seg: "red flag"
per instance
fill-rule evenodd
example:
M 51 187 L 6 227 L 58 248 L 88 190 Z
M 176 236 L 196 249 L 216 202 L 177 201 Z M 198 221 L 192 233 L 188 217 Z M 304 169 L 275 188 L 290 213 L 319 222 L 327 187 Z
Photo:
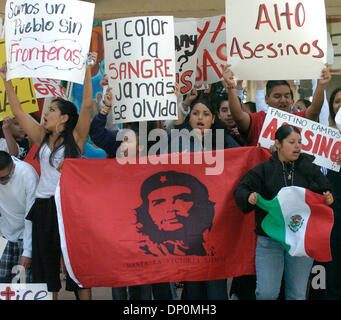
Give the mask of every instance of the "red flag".
M 40 166 L 39 162 L 37 158 L 35 158 L 35 155 L 39 147 L 38 144 L 34 143 L 30 149 L 24 160 L 26 162 L 33 166 L 37 172 L 40 177 Z
M 245 147 L 215 151 L 212 156 L 223 158 L 223 169 L 220 175 L 207 175 L 205 161 L 199 164 L 181 164 L 184 154 L 180 155 L 180 164 L 155 164 L 148 160 L 148 164 L 119 164 L 116 159 L 65 159 L 59 186 L 56 193 L 56 202 L 63 255 L 68 272 L 75 281 L 85 287 L 112 287 L 163 282 L 198 281 L 234 277 L 255 272 L 254 261 L 256 236 L 254 232 L 255 225 L 253 214 L 243 215 L 234 201 L 233 192 L 241 176 L 249 169 L 270 157 L 268 151 L 258 147 Z M 171 155 L 151 156 L 150 160 L 160 159 L 164 162 L 171 163 Z M 144 161 L 148 158 L 137 158 L 137 162 Z

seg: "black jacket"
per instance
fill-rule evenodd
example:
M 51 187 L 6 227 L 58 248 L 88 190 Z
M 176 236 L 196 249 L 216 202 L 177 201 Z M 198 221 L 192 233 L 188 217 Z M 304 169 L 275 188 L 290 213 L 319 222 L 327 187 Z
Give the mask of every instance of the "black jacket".
M 327 178 L 322 173 L 319 166 L 312 163 L 315 158 L 307 154 L 301 153 L 299 157 L 295 162 L 294 167 L 293 180 L 293 184 L 287 182 L 289 180 L 284 181 L 283 165 L 276 152 L 269 160 L 258 165 L 246 173 L 239 182 L 234 194 L 235 199 L 238 206 L 245 214 L 255 209 L 256 233 L 262 235 L 266 235 L 261 228 L 262 221 L 267 214 L 267 212 L 256 206 L 251 205 L 248 201 L 249 195 L 253 192 L 258 192 L 265 200 L 272 200 L 278 193 L 282 187 L 293 185 L 305 188 L 317 193 L 321 194 L 326 191 L 332 191 L 332 187 Z

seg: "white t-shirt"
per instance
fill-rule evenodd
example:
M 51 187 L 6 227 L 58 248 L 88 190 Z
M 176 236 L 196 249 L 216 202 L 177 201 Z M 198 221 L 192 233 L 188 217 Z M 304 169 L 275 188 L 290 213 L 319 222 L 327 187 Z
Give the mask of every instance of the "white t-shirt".
M 54 155 L 53 162 L 53 166 L 50 165 L 49 159 L 51 151 L 47 144 L 44 144 L 41 149 L 39 153 L 41 174 L 38 186 L 36 192 L 36 198 L 49 198 L 55 195 L 56 188 L 60 177 L 60 173 L 57 169 L 59 165 L 64 159 L 64 153 L 65 147 L 60 147 Z
M 24 249 L 23 255 L 27 257 L 31 257 L 32 237 L 32 225 L 30 220 L 24 220 L 35 200 L 35 193 L 39 178 L 37 173 L 31 165 L 12 156 L 13 162 L 15 165 L 14 172 L 8 183 L 4 185 L 0 184 L 0 230 L 2 235 L 9 241 L 16 242 L 20 239 L 23 239 Z

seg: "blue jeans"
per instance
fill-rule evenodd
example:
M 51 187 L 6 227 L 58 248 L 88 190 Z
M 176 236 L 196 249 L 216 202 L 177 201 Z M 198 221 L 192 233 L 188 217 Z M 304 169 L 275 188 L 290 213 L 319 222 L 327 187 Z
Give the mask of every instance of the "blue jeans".
M 285 290 L 285 294 L 286 300 L 306 300 L 306 291 L 309 277 L 314 259 L 307 257 L 298 257 L 290 256 L 289 254 L 279 242 L 263 236 L 258 236 L 257 240 L 256 255 L 256 275 L 257 279 L 256 290 L 256 300 L 276 300 L 280 291 L 282 277 L 284 270 Z

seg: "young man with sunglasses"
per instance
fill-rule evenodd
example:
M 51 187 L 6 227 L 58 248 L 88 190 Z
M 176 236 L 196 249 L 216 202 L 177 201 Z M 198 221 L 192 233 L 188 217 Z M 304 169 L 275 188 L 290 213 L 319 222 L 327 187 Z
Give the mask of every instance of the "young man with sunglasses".
M 30 274 L 29 269 L 31 261 L 32 225 L 30 220 L 24 220 L 35 199 L 35 192 L 38 182 L 38 175 L 33 167 L 29 164 L 10 156 L 6 151 L 0 151 L 0 235 L 8 241 L 0 260 L 0 283 L 9 283 L 16 274 L 12 274 L 12 268 L 17 265 L 23 266 L 26 271 L 26 282 L 30 282 Z

